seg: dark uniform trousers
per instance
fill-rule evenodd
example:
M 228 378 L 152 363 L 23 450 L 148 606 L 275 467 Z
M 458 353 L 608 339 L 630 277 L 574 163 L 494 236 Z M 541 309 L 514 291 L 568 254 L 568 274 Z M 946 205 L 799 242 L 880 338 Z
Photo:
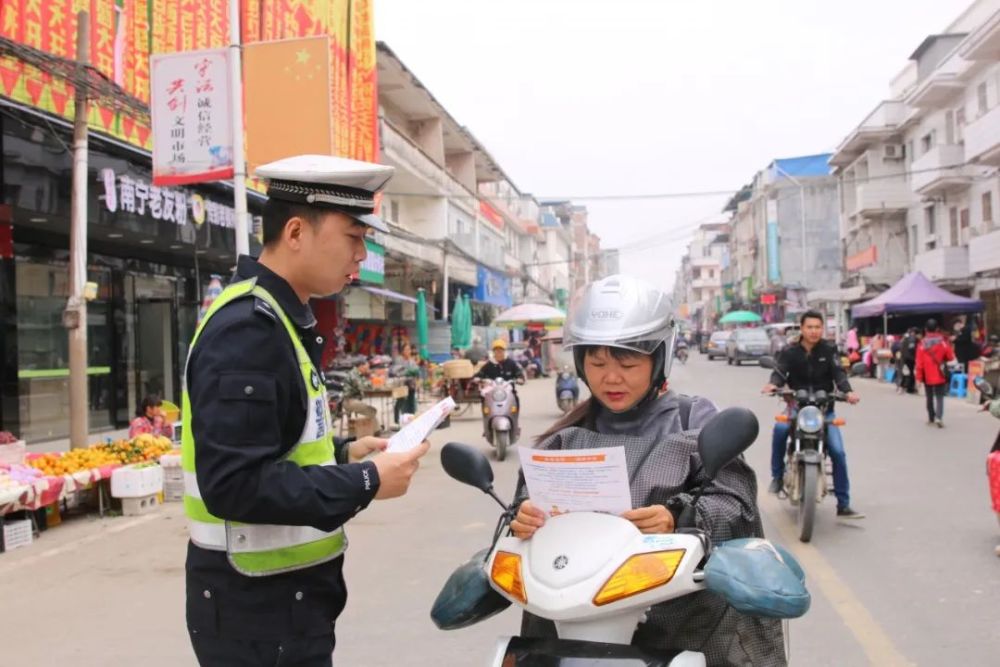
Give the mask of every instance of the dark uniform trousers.
M 334 647 L 334 637 L 332 632 L 328 637 L 304 637 L 279 641 L 253 641 L 206 636 L 191 630 L 191 641 L 200 667 L 332 667 L 332 655 Z

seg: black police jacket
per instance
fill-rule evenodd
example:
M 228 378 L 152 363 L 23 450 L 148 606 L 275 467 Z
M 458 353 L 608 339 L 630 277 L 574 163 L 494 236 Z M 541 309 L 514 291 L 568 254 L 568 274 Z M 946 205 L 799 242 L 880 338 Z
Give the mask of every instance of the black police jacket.
M 371 502 L 379 486 L 378 474 L 373 462 L 347 463 L 347 447 L 341 441 L 337 447 L 338 466 L 301 466 L 281 460 L 301 436 L 306 419 L 307 393 L 287 329 L 266 302 L 250 296 L 224 306 L 207 322 L 190 357 L 187 374 L 199 489 L 208 510 L 219 518 L 247 523 L 307 525 L 329 532 L 343 525 Z M 189 542 L 187 558 L 187 619 L 190 630 L 206 635 L 240 639 L 275 640 L 293 636 L 328 636 L 346 601 L 342 557 L 304 570 L 262 577 L 247 577 L 233 570 L 223 552 L 202 549 Z M 318 369 L 324 340 L 314 331 L 315 319 L 309 306 L 300 302 L 289 283 L 250 257 L 240 257 L 234 281 L 252 278 L 273 296 L 294 324 L 296 331 Z

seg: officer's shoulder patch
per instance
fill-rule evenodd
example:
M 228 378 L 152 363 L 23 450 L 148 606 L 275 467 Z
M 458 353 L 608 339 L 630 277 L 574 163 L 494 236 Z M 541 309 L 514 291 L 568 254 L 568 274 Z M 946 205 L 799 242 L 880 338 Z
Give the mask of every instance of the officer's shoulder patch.
M 254 297 L 254 312 L 271 320 L 276 322 L 278 318 L 276 313 L 271 305 L 265 300 L 259 297 Z

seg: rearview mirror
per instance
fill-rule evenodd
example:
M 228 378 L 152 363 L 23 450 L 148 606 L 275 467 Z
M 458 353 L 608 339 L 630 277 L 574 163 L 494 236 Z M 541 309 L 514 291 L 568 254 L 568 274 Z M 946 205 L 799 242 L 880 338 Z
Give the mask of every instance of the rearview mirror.
M 756 439 L 759 431 L 758 420 L 752 411 L 741 407 L 732 407 L 717 413 L 701 430 L 698 437 L 698 450 L 705 473 L 711 479 L 715 478 L 718 472 L 751 446 Z
M 492 467 L 484 454 L 477 449 L 470 446 L 458 443 L 448 443 L 442 447 L 440 458 L 445 472 L 455 480 L 474 487 L 488 493 L 492 490 L 494 478 Z
M 973 381 L 977 390 L 988 398 L 993 398 L 994 389 L 990 383 L 981 376 L 976 376 Z
M 768 356 L 764 356 L 759 359 L 759 364 L 761 367 L 773 370 L 776 368 L 776 363 L 773 357 Z

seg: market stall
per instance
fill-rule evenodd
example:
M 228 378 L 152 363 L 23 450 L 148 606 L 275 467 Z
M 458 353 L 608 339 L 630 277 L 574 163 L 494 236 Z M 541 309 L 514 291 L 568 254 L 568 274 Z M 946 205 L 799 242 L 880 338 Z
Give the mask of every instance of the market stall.
M 22 441 L 0 444 L 0 526 L 3 536 L 3 550 L 29 545 L 39 530 L 56 525 L 61 521 L 61 509 L 79 504 L 84 494 L 93 494 L 97 497 L 98 511 L 102 516 L 110 506 L 110 497 L 125 498 L 122 494 L 113 495 L 112 480 L 117 477 L 126 480 L 133 475 L 132 469 L 147 465 L 158 466 L 160 458 L 173 450 L 173 443 L 167 438 L 144 434 L 132 439 L 122 439 L 57 453 L 26 453 Z

